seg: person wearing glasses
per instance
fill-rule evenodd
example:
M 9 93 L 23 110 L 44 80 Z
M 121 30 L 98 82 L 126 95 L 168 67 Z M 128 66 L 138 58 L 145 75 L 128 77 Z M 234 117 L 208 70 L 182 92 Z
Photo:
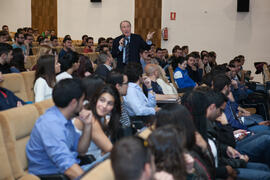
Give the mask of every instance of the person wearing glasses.
M 12 45 L 13 49 L 17 48 L 21 48 L 23 51 L 24 55 L 28 55 L 29 53 L 29 49 L 28 51 L 24 43 L 25 38 L 23 33 L 19 32 L 20 33 L 15 33 L 15 43 Z

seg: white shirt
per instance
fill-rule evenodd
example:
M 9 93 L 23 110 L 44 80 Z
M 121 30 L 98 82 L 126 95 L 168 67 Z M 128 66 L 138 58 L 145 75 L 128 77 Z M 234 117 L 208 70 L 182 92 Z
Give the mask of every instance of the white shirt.
M 52 98 L 52 88 L 48 86 L 48 85 L 45 79 L 41 77 L 40 77 L 35 81 L 34 88 L 35 98 L 35 102 L 39 102 L 44 100 Z
M 218 159 L 217 148 L 213 140 L 209 139 L 208 138 L 208 142 L 210 147 L 215 160 L 215 167 L 218 167 Z
M 56 82 L 59 82 L 61 80 L 70 78 L 71 80 L 73 78 L 70 74 L 66 72 L 63 72 L 59 74 L 56 76 Z
M 157 82 L 162 89 L 163 93 L 166 94 L 177 94 L 177 91 L 174 86 L 170 83 L 170 85 L 163 81 L 165 80 L 159 78 L 158 77 Z

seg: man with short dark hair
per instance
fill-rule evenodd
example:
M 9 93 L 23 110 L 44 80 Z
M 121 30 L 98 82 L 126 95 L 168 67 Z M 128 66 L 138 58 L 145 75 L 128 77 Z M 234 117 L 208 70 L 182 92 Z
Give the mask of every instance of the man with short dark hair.
M 26 47 L 24 43 L 25 38 L 23 33 L 21 32 L 17 33 L 15 33 L 15 38 L 14 36 L 15 40 L 15 43 L 12 45 L 13 49 L 17 48 L 21 48 L 24 54 L 24 55 L 28 55 L 29 53 L 29 51 Z
M 58 43 L 58 38 L 55 36 L 51 36 L 51 38 L 50 39 L 52 48 L 56 48 L 59 44 Z
M 156 98 L 151 83 L 151 81 L 148 76 L 142 77 L 143 71 L 141 65 L 141 64 L 134 62 L 130 62 L 125 68 L 125 73 L 128 77 L 129 82 L 128 87 L 127 95 L 123 97 L 125 105 L 126 105 L 129 116 L 144 116 L 153 115 L 155 114 Z M 146 97 L 141 88 L 140 85 L 143 82 L 146 87 L 148 92 L 147 93 L 148 97 Z
M 88 35 L 83 35 L 82 38 L 82 42 L 80 46 L 86 46 Z
M 92 48 L 94 44 L 94 40 L 93 37 L 89 37 L 86 39 L 86 43 L 85 46 L 87 47 L 85 47 L 83 52 L 85 53 L 89 53 L 93 52 L 93 49 Z
M 214 90 L 222 93 L 226 96 L 227 96 L 229 100 L 228 101 L 224 111 L 228 121 L 233 128 L 236 129 L 240 129 L 249 130 L 254 132 L 257 133 L 261 132 L 265 130 L 270 131 L 270 126 L 269 128 L 270 122 L 268 121 L 263 121 L 263 119 L 258 117 L 254 115 L 251 116 L 250 112 L 240 107 L 235 100 L 233 96 L 230 88 L 231 84 L 231 81 L 229 77 L 228 77 L 224 74 L 218 74 L 220 75 L 216 75 L 213 79 L 213 84 Z
M 71 179 L 74 179 L 83 174 L 84 170 L 79 165 L 80 161 L 77 157 L 78 155 L 83 155 L 86 153 L 90 143 L 91 133 L 91 114 L 87 111 L 82 111 L 84 96 L 84 90 L 80 80 L 69 79 L 65 79 L 56 84 L 53 90 L 53 99 L 55 106 L 50 108 L 37 120 L 33 129 L 26 147 L 26 152 L 28 159 L 29 165 L 28 167 L 29 173 L 40 176 L 54 174 L 64 174 Z M 80 119 L 84 125 L 82 135 L 77 134 L 71 120 L 74 117 L 79 115 L 80 112 Z
M 173 176 L 163 171 L 156 173 L 155 168 L 154 158 L 150 151 L 146 145 L 144 140 L 138 137 L 134 137 L 130 137 L 124 138 L 116 143 L 112 150 L 110 157 L 111 157 L 111 163 L 114 174 L 115 179 L 120 180 L 154 180 L 152 179 L 159 180 L 173 180 Z
M 9 34 L 9 27 L 7 25 L 3 25 L 2 27 L 2 31 L 5 31 L 7 33 L 6 36 L 6 41 L 12 41 L 12 39 L 10 35 Z
M 63 47 L 59 53 L 58 58 L 59 56 L 59 59 L 63 57 L 67 52 L 72 50 L 72 42 L 71 38 L 65 38 L 63 41 Z
M 156 51 L 156 55 L 155 59 L 158 61 L 159 65 L 163 68 L 167 65 L 167 63 L 164 56 L 163 51 L 161 48 L 157 48 Z
M 130 62 L 135 62 L 140 63 L 140 58 L 139 53 L 140 49 L 145 49 L 149 50 L 152 43 L 150 40 L 152 39 L 154 32 L 150 33 L 148 33 L 147 37 L 146 42 L 144 41 L 140 35 L 135 34 L 131 33 L 131 24 L 129 21 L 125 20 L 120 23 L 120 28 L 122 33 L 123 34 L 114 39 L 113 43 L 112 54 L 113 58 L 117 58 L 117 67 L 120 71 L 124 71 L 124 66 Z
M 144 69 L 147 64 L 151 64 L 152 61 L 151 60 L 150 54 L 148 50 L 146 49 L 141 49 L 140 52 L 140 62 L 142 66 L 144 72 Z
M 183 56 L 184 57 L 186 57 L 189 53 L 189 48 L 186 44 L 185 46 L 182 46 Z
M 7 32 L 5 31 L 0 31 L 0 43 L 6 43 L 7 41 Z
M 12 54 L 12 46 L 6 43 L 0 43 L 0 70 L 3 74 L 10 73 L 11 73 L 10 68 L 10 62 L 13 57 Z
M 27 51 L 28 49 L 29 55 L 28 53 L 29 56 L 33 55 L 33 51 L 32 50 L 33 46 L 32 42 L 33 44 L 34 38 L 32 34 L 25 33 L 27 34 L 24 35 L 25 39 L 24 44 L 25 44 Z
M 106 39 L 104 37 L 100 37 L 98 40 L 98 44 L 95 50 L 96 52 L 100 52 L 100 47 L 104 45 L 106 45 Z
M 113 41 L 114 39 L 112 37 L 108 37 L 106 40 L 106 42 L 109 48 L 110 52 L 112 51 Z

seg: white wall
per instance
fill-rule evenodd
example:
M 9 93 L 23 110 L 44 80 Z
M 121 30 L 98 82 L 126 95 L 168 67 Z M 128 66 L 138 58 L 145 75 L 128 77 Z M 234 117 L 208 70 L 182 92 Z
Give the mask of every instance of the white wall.
M 162 41 L 162 46 L 169 49 L 171 51 L 174 45 L 179 44 L 180 46 L 185 45 L 189 45 L 190 51 L 206 49 L 207 50 L 214 50 L 217 54 L 217 59 L 218 63 L 222 63 L 227 62 L 235 56 L 241 54 L 245 55 L 246 59 L 245 68 L 252 69 L 253 74 L 256 70 L 253 66 L 253 61 L 268 61 L 270 64 L 270 0 L 250 0 L 250 13 L 237 13 L 237 0 L 162 0 L 162 27 L 168 27 L 169 35 L 169 41 Z M 171 11 L 176 12 L 176 20 L 174 21 L 169 20 L 170 14 Z M 261 75 L 255 77 L 256 80 L 261 80 Z
M 14 32 L 18 29 L 16 28 L 25 27 L 31 27 L 31 0 L 0 0 L 0 26 L 1 26 L 5 24 L 9 26 L 9 30 L 12 32 Z
M 90 0 L 58 0 L 58 36 L 62 37 L 67 34 L 71 35 L 73 39 L 81 39 L 82 35 L 86 34 L 95 38 L 94 41 L 97 42 L 97 37 L 115 37 L 120 35 L 119 23 L 123 20 L 127 19 L 127 20 L 131 21 L 132 25 L 134 24 L 134 16 L 135 12 L 134 7 L 135 5 L 134 0 L 102 0 L 102 3 L 91 3 Z

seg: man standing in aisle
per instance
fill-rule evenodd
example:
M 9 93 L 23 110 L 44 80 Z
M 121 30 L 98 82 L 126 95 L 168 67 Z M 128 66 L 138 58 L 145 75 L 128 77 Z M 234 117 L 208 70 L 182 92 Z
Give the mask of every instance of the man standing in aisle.
M 140 49 L 150 49 L 150 45 L 152 44 L 151 39 L 153 38 L 154 32 L 148 33 L 147 35 L 146 42 L 144 41 L 140 35 L 135 34 L 131 33 L 131 24 L 129 21 L 125 20 L 120 23 L 120 28 L 122 33 L 123 34 L 114 39 L 113 43 L 112 52 L 112 56 L 117 59 L 117 68 L 119 71 L 123 71 L 125 65 L 132 61 L 135 62 L 133 61 L 140 63 Z

